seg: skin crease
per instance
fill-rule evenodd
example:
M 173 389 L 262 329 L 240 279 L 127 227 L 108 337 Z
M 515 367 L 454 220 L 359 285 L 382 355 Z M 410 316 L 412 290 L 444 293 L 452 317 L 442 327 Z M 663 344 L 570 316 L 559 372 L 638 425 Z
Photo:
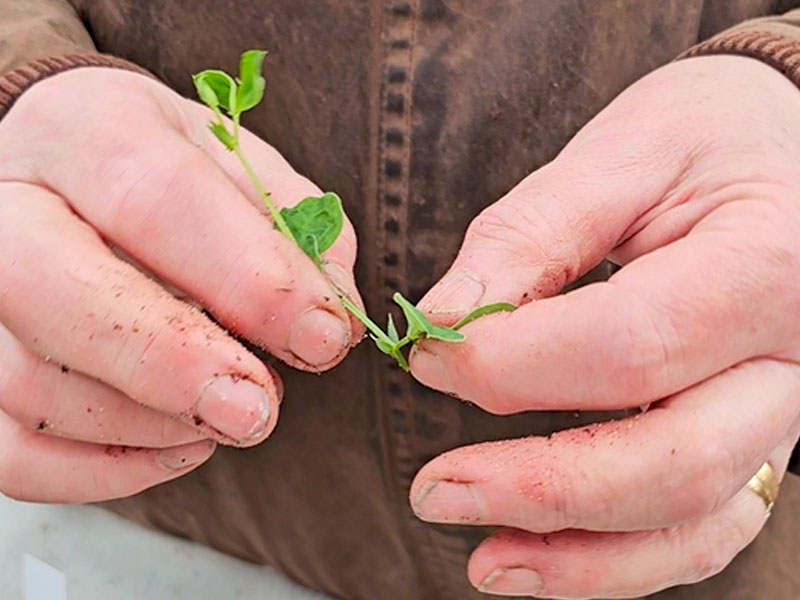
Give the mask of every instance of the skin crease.
M 418 472 L 409 496 L 417 516 L 431 522 L 503 526 L 476 549 L 467 568 L 471 583 L 489 594 L 554 598 L 637 597 L 674 585 L 699 581 L 723 569 L 758 533 L 766 520 L 763 501 L 744 485 L 766 460 L 781 479 L 800 431 L 800 94 L 785 76 L 761 63 L 744 57 L 718 56 L 683 60 L 661 68 L 631 86 L 579 132 L 552 163 L 534 173 L 473 221 L 453 267 L 420 304 L 438 322 L 450 323 L 476 305 L 503 300 L 523 304 L 515 313 L 492 315 L 466 326 L 464 344 L 423 343 L 411 357 L 412 374 L 422 383 L 470 401 L 497 415 L 532 410 L 631 409 L 651 403 L 649 411 L 620 421 L 555 434 L 458 448 L 433 459 Z M 607 256 L 624 267 L 609 280 L 557 296 L 558 290 Z
M 36 84 L 23 94 L 0 124 L 0 247 L 4 248 L 0 281 L 0 492 L 18 499 L 42 502 L 87 502 L 127 496 L 192 470 L 210 457 L 217 442 L 246 447 L 262 442 L 276 425 L 283 387 L 276 374 L 225 331 L 244 336 L 295 368 L 319 373 L 340 362 L 364 331 L 345 312 L 332 289 L 331 281 L 360 303 L 352 273 L 356 252 L 355 232 L 348 221 L 337 243 L 324 254 L 325 275 L 294 244 L 274 229 L 243 170 L 206 128 L 212 112 L 145 76 L 116 69 L 84 68 L 63 73 Z M 242 147 L 280 205 L 292 205 L 321 190 L 295 172 L 275 150 L 243 129 Z M 219 325 L 202 313 L 198 306 L 213 314 Z

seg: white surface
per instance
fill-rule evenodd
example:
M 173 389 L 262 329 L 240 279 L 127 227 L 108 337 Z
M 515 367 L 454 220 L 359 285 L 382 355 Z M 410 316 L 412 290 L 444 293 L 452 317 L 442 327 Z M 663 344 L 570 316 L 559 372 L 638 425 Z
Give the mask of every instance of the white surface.
M 23 587 L 25 595 L 25 600 L 66 600 L 66 578 L 64 573 L 25 552 L 23 556 L 24 573 L 23 580 Z
M 190 542 L 147 530 L 99 508 L 86 506 L 53 506 L 19 503 L 0 495 L 0 599 L 5 600 L 25 600 L 23 589 L 24 554 L 28 553 L 66 574 L 67 600 L 139 600 L 144 598 L 162 600 L 330 600 L 323 596 L 299 587 L 270 569 L 255 566 Z

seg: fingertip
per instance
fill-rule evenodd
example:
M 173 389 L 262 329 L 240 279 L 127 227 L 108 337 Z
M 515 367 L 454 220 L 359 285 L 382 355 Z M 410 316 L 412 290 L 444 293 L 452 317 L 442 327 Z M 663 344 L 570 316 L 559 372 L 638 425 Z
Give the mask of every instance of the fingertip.
M 426 386 L 446 394 L 455 395 L 455 387 L 443 362 L 439 355 L 431 351 L 430 344 L 415 344 L 409 356 L 409 365 L 412 376 L 420 383 Z
M 478 275 L 465 268 L 457 268 L 448 272 L 423 298 L 417 306 L 437 322 L 444 325 L 451 325 L 479 305 L 486 292 L 486 285 Z
M 156 456 L 160 465 L 169 471 L 179 471 L 183 472 L 191 470 L 198 467 L 211 458 L 216 448 L 216 442 L 212 440 L 204 440 L 197 442 L 158 450 Z
M 197 429 L 224 444 L 245 447 L 257 444 L 264 440 L 274 427 L 277 419 L 278 395 L 277 387 L 271 382 L 260 385 L 249 379 L 230 375 L 223 375 L 210 380 L 202 389 L 188 419 Z
M 343 263 L 337 260 L 331 259 L 327 259 L 323 261 L 323 272 L 328 283 L 339 298 L 344 296 L 365 312 L 365 306 L 361 297 L 357 286 L 352 268 L 345 267 Z M 356 346 L 363 339 L 365 332 L 365 328 L 361 321 L 347 311 L 348 315 L 348 321 L 350 332 L 350 343 L 351 347 Z

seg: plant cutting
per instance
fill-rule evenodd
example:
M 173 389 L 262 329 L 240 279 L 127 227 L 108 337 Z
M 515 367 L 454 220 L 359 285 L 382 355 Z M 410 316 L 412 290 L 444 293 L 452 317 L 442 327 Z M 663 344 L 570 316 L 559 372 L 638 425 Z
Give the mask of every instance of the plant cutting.
M 277 229 L 296 244 L 322 270 L 322 253 L 334 244 L 343 227 L 344 215 L 341 199 L 331 191 L 320 196 L 305 198 L 293 207 L 278 209 L 273 200 L 242 150 L 240 143 L 241 116 L 262 102 L 267 83 L 262 74 L 263 62 L 267 53 L 261 50 L 248 50 L 241 55 L 238 78 L 220 70 L 204 70 L 192 76 L 199 97 L 213 112 L 215 119 L 209 123 L 209 129 L 225 147 L 236 155 L 266 207 Z M 477 308 L 451 327 L 433 324 L 421 311 L 398 292 L 393 295 L 393 299 L 403 311 L 406 323 L 406 332 L 401 337 L 392 315 L 388 315 L 386 332 L 379 326 L 338 288 L 337 294 L 344 307 L 364 324 L 379 350 L 395 359 L 402 369 L 409 370 L 405 349 L 419 340 L 430 339 L 453 343 L 461 342 L 466 339 L 460 328 L 480 317 L 502 311 L 513 311 L 517 306 L 506 302 L 494 303 Z

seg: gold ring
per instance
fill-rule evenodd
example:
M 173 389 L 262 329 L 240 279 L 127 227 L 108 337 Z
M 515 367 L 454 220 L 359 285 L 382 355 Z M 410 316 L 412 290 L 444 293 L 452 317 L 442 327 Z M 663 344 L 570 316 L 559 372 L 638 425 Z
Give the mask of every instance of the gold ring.
M 757 494 L 764 501 L 768 516 L 771 512 L 779 494 L 779 482 L 769 462 L 765 462 L 755 475 L 748 481 L 747 487 Z

